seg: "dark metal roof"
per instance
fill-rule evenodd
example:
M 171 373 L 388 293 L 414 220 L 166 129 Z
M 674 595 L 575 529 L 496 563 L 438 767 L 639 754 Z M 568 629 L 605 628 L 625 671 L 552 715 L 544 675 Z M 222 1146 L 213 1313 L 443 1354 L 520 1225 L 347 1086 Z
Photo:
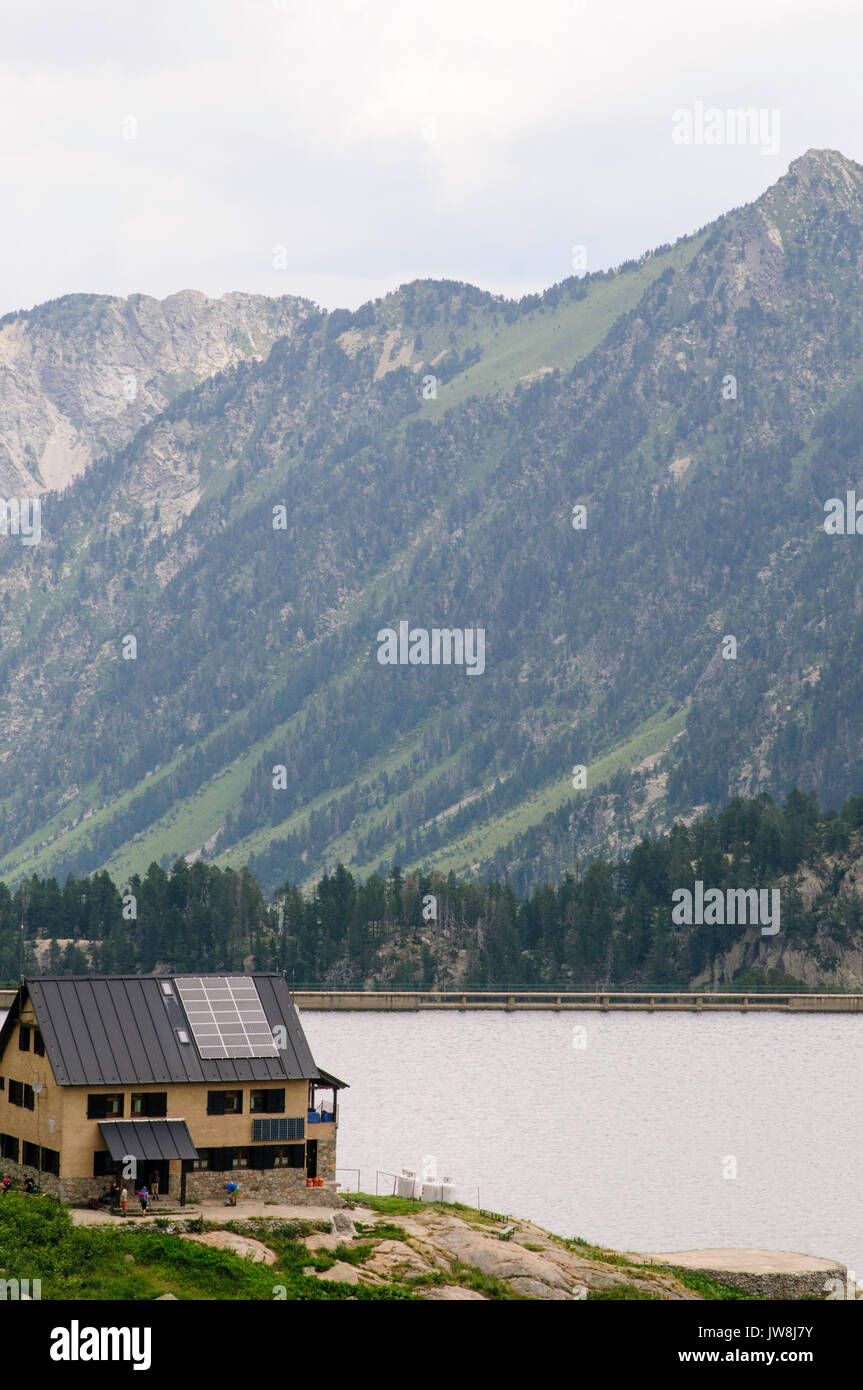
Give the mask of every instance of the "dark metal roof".
M 204 1060 L 200 1055 L 177 993 L 167 997 L 160 986 L 171 976 L 49 976 L 26 978 L 0 1032 L 1 1055 L 19 1014 L 23 991 L 30 996 L 56 1082 L 62 1085 L 85 1085 L 213 1081 L 217 1083 L 316 1079 L 320 1077 L 283 975 L 274 973 L 251 974 L 270 1026 L 283 1028 L 285 1045 L 276 1057 Z M 191 1041 L 180 1042 L 176 1030 L 185 1029 Z
M 193 1159 L 199 1156 L 193 1143 L 185 1121 L 181 1119 L 138 1120 L 100 1121 L 99 1126 L 112 1158 L 116 1161 L 124 1161 L 128 1156 L 143 1160 L 176 1159 Z
M 330 1086 L 336 1089 L 344 1089 L 348 1088 L 348 1084 L 321 1068 L 319 1067 L 317 1079 L 323 1086 Z

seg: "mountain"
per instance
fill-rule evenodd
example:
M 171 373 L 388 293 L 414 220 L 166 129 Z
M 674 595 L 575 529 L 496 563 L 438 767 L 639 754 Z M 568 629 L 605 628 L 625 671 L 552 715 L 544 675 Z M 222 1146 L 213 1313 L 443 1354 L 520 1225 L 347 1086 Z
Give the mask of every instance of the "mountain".
M 99 456 L 125 445 L 179 393 L 238 362 L 266 357 L 275 339 L 288 335 L 313 305 L 291 296 L 276 300 L 257 295 L 230 294 L 217 301 L 186 290 L 161 301 L 140 294 L 126 299 L 95 295 L 72 295 L 0 319 L 0 488 L 3 496 L 61 491 Z
M 740 795 L 816 790 L 829 809 L 863 786 L 863 603 L 854 536 L 825 532 L 825 504 L 856 486 L 863 419 L 863 168 L 833 151 L 810 151 L 755 203 L 613 272 L 573 279 L 515 304 L 457 282 L 417 281 L 353 313 L 293 310 L 290 328 L 260 360 L 244 360 L 174 396 L 126 439 L 111 442 L 64 491 L 45 497 L 40 544 L 0 537 L 0 693 L 6 735 L 0 787 L 0 877 L 108 870 L 118 880 L 181 855 L 252 868 L 267 891 L 289 879 L 310 884 L 340 859 L 361 877 L 390 865 L 509 879 L 522 894 L 597 853 L 619 854 L 638 839 Z M 484 667 L 380 664 L 381 632 L 404 621 L 418 629 L 484 630 Z

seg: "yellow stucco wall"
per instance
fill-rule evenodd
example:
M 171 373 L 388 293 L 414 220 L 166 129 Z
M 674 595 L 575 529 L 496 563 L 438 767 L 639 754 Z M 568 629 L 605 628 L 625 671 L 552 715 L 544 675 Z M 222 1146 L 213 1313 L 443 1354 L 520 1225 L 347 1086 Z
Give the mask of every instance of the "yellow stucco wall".
M 252 1119 L 288 1117 L 307 1119 L 308 1084 L 307 1080 L 230 1083 L 215 1082 L 85 1086 L 57 1086 L 47 1057 L 38 1057 L 31 1051 L 18 1050 L 19 1026 L 14 1027 L 0 1061 L 0 1073 L 5 1079 L 5 1088 L 0 1094 L 0 1131 L 61 1152 L 60 1178 L 92 1178 L 94 1151 L 106 1149 L 97 1120 L 86 1118 L 89 1094 L 123 1094 L 123 1120 L 132 1119 L 131 1094 L 167 1092 L 167 1118 L 185 1119 L 195 1147 L 252 1147 Z M 207 1093 L 212 1090 L 239 1090 L 243 1095 L 241 1115 L 208 1116 Z M 285 1107 L 279 1116 L 249 1111 L 251 1090 L 283 1088 L 285 1092 Z M 35 1110 L 9 1104 L 9 1079 L 32 1084 L 35 1079 L 43 1082 L 44 1088 L 35 1098 Z M 306 1138 L 323 1140 L 335 1136 L 334 1123 L 306 1125 Z M 21 1022 L 36 1024 L 31 1007 L 23 1012 Z

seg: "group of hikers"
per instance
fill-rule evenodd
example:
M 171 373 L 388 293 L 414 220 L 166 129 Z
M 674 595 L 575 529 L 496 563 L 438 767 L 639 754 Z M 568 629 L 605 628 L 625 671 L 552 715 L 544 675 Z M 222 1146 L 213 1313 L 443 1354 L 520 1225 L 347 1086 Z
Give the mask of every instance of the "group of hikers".
M 99 1196 L 89 1199 L 88 1205 L 94 1210 L 107 1205 L 111 1211 L 121 1210 L 123 1217 L 127 1215 L 129 1196 L 128 1186 L 121 1186 L 115 1179 L 110 1188 L 103 1189 Z M 150 1188 L 144 1183 L 136 1193 L 140 1203 L 142 1213 L 146 1212 L 150 1201 L 158 1199 L 159 1195 L 159 1179 L 158 1174 L 152 1179 Z
M 25 1193 L 31 1195 L 39 1194 L 40 1190 L 37 1183 L 30 1177 L 23 1179 L 22 1188 Z M 9 1191 L 12 1186 L 12 1180 L 9 1176 L 4 1174 L 0 1180 L 0 1195 L 4 1195 Z
M 90 1206 L 94 1208 L 107 1204 L 112 1212 L 119 1209 L 126 1217 L 129 1194 L 127 1186 L 122 1186 L 115 1180 L 109 1189 L 103 1189 L 99 1197 L 90 1199 Z M 159 1196 L 159 1177 L 158 1172 L 152 1179 L 150 1189 L 145 1182 L 136 1194 L 139 1200 L 142 1213 L 146 1213 L 150 1200 L 157 1200 Z M 226 1205 L 237 1206 L 238 1182 L 232 1179 L 226 1183 L 227 1200 Z M 22 1183 L 24 1192 L 30 1194 L 38 1194 L 41 1190 L 32 1178 L 28 1177 Z M 12 1187 L 12 1179 L 6 1174 L 0 1177 L 0 1195 L 4 1195 Z
M 127 1206 L 129 1198 L 128 1188 L 124 1185 L 122 1187 L 115 1181 L 107 1195 L 111 1210 L 121 1209 L 123 1216 L 127 1216 Z M 142 1213 L 146 1213 L 151 1200 L 157 1200 L 159 1196 L 159 1178 L 157 1174 L 152 1180 L 150 1189 L 144 1182 L 136 1194 L 139 1200 Z M 103 1192 L 103 1197 L 107 1196 Z

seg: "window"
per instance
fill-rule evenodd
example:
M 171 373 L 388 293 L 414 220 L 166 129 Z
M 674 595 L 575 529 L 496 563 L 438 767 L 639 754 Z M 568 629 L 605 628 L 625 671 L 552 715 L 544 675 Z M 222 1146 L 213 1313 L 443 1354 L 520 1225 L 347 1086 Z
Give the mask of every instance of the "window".
M 244 1148 L 238 1148 L 231 1151 L 231 1167 L 235 1169 L 240 1168 L 249 1168 L 249 1150 Z
M 120 1093 L 113 1094 L 89 1094 L 87 1102 L 87 1118 L 94 1119 L 102 1119 L 114 1117 L 122 1117 L 124 1112 L 124 1096 Z
M 303 1169 L 305 1162 L 304 1145 L 300 1144 L 277 1146 L 274 1150 L 274 1167 L 285 1167 Z
M 156 1117 L 163 1117 L 167 1115 L 167 1092 L 158 1093 L 132 1093 L 131 1098 L 130 1114 L 139 1116 Z
M 115 1167 L 109 1151 L 106 1149 L 94 1151 L 93 1174 L 94 1177 L 107 1177 L 115 1175 Z
M 207 1115 L 238 1114 L 242 1113 L 242 1091 L 238 1090 L 230 1091 L 208 1091 Z
M 2 1133 L 0 1136 L 0 1152 L 3 1158 L 7 1158 L 17 1163 L 19 1154 L 19 1141 L 16 1137 Z
M 191 1171 L 207 1170 L 210 1166 L 210 1151 L 207 1149 L 198 1149 L 198 1157 L 190 1162 Z
M 18 1048 L 22 1051 L 30 1051 L 30 1028 L 24 1025 L 20 1025 L 18 1036 Z
M 28 1141 L 23 1141 L 22 1146 L 22 1163 L 26 1166 L 39 1167 L 39 1159 L 40 1153 L 39 1146 Z
M 272 1119 L 253 1119 L 252 1142 L 294 1139 L 303 1139 L 305 1122 L 302 1118 L 276 1118 Z
M 281 1113 L 285 1110 L 285 1092 L 283 1087 L 276 1089 L 255 1089 L 250 1091 L 250 1112 Z
M 39 1029 L 35 1029 L 33 1036 L 33 1050 L 36 1055 L 41 1056 L 45 1056 L 45 1047 L 44 1040 Z
M 60 1152 L 42 1147 L 39 1166 L 41 1171 L 49 1173 L 59 1178 Z
M 0 1075 L 0 1091 L 3 1091 L 5 1088 L 5 1078 Z
M 33 1110 L 35 1105 L 35 1097 L 31 1084 L 10 1080 L 9 1085 L 9 1103 Z

